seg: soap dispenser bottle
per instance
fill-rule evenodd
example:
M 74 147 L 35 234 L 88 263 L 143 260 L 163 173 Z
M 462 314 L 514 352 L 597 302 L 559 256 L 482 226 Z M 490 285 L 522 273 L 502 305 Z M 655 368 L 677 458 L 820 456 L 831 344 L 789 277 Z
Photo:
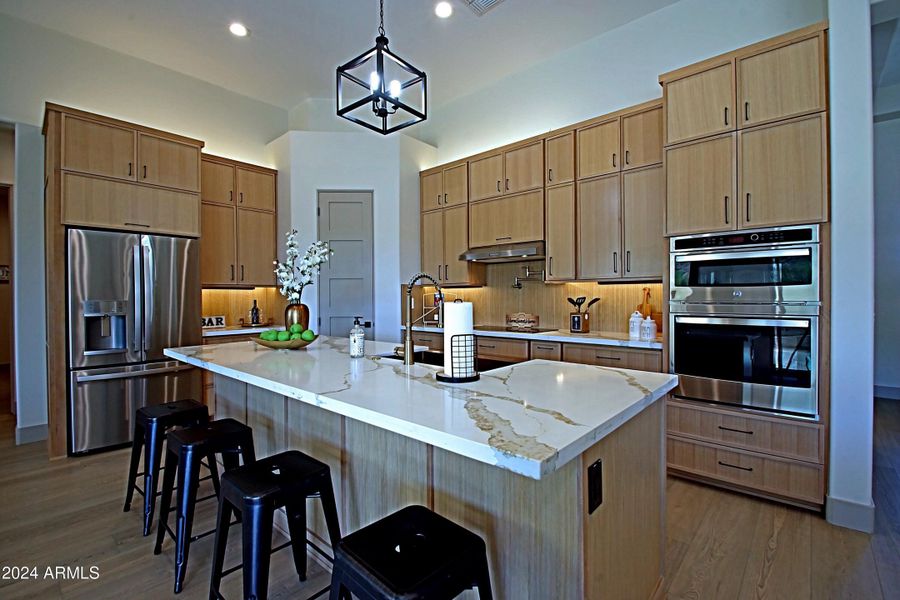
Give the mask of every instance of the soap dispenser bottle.
M 360 322 L 361 317 L 354 317 L 354 324 L 350 331 L 349 338 L 349 350 L 351 358 L 359 358 L 364 356 L 365 352 L 365 331 Z

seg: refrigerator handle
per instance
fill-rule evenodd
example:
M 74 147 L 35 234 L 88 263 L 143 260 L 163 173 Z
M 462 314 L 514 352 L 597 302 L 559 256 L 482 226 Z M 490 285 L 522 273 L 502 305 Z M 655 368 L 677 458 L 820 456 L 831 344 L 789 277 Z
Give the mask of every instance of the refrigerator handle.
M 140 352 L 142 348 L 143 329 L 142 325 L 143 321 L 143 296 L 141 282 L 141 248 L 138 244 L 133 247 L 133 278 L 134 303 L 133 320 L 133 352 Z
M 152 323 L 154 290 L 152 279 L 155 270 L 153 252 L 149 236 L 141 236 L 142 242 L 142 263 L 143 283 L 142 288 L 143 292 L 142 302 L 144 311 L 142 318 L 143 329 L 142 342 L 142 349 L 144 352 L 143 360 L 147 360 L 146 352 L 149 346 L 147 338 L 153 330 Z

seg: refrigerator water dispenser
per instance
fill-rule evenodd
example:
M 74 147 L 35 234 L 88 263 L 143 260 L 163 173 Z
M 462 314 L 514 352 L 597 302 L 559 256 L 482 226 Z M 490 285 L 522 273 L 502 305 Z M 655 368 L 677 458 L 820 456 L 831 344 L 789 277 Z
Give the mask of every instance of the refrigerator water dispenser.
M 83 305 L 84 331 L 86 335 L 84 353 L 86 355 L 108 354 L 125 352 L 127 348 L 126 331 L 126 302 L 122 300 L 105 301 L 97 300 L 84 300 Z

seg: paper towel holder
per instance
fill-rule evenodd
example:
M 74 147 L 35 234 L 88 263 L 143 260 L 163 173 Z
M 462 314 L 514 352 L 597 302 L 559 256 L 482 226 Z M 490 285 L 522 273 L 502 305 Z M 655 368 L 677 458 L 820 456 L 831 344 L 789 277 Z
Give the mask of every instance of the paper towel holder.
M 437 380 L 446 383 L 467 383 L 477 381 L 481 378 L 477 370 L 477 346 L 474 334 L 459 334 L 451 336 L 450 351 L 450 374 L 440 370 L 435 376 Z

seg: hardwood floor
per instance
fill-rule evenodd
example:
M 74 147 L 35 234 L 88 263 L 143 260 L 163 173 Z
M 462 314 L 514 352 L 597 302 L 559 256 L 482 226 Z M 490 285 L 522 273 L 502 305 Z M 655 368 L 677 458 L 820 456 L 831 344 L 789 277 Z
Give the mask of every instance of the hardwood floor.
M 668 533 L 667 566 L 668 597 L 674 599 L 717 599 L 782 598 L 791 600 L 814 599 L 900 599 L 900 401 L 876 401 L 875 464 L 876 533 L 871 536 L 831 526 L 815 514 L 673 478 L 668 483 Z M 54 580 L 20 581 L 0 580 L 0 598 L 173 598 L 173 543 L 167 540 L 162 556 L 152 555 L 152 539 L 140 536 L 140 511 L 122 512 L 127 449 L 79 459 L 49 462 L 44 443 L 15 447 L 12 416 L 0 414 L 0 566 L 37 566 L 42 575 L 46 566 L 100 567 L 99 580 Z M 309 581 L 302 585 L 296 579 L 288 550 L 272 556 L 270 598 L 303 598 L 327 585 L 328 574 L 311 561 Z M 185 589 L 179 597 L 187 600 L 207 598 L 211 536 L 192 545 Z M 194 530 L 203 531 L 211 527 L 216 506 L 211 501 L 200 504 Z M 240 573 L 226 577 L 222 591 L 227 598 L 241 598 Z M 232 528 L 226 565 L 237 564 L 240 554 L 239 528 Z

